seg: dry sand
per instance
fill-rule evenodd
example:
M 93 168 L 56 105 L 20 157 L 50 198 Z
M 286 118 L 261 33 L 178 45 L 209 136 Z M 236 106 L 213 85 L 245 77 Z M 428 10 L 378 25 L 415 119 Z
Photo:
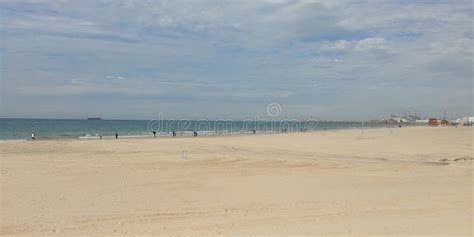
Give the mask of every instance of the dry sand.
M 471 236 L 473 229 L 473 128 L 417 128 L 391 129 L 353 130 L 290 134 L 224 137 L 144 139 L 36 141 L 1 141 L 1 235 L 128 235 L 197 236 L 297 236 L 301 235 L 320 236 L 406 236 L 410 235 L 445 236 Z M 183 150 L 187 150 L 187 159 L 182 159 Z

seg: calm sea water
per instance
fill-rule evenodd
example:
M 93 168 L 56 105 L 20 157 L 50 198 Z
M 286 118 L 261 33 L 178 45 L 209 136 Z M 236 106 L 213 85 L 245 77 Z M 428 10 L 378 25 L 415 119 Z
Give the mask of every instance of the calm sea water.
M 105 138 L 113 138 L 116 132 L 122 137 L 151 137 L 152 131 L 156 131 L 158 136 L 171 136 L 172 131 L 176 131 L 177 136 L 192 136 L 193 131 L 197 131 L 199 135 L 228 134 L 232 134 L 253 133 L 254 129 L 257 133 L 276 133 L 284 131 L 293 132 L 321 130 L 345 129 L 352 128 L 361 128 L 362 122 L 341 122 L 293 121 L 235 121 L 171 120 L 158 121 L 140 120 L 100 120 L 56 119 L 0 119 L 0 140 L 21 139 L 31 139 L 31 132 L 35 132 L 37 139 L 58 139 L 65 138 L 96 139 L 100 133 Z M 364 123 L 363 127 L 368 128 L 386 127 L 385 123 Z

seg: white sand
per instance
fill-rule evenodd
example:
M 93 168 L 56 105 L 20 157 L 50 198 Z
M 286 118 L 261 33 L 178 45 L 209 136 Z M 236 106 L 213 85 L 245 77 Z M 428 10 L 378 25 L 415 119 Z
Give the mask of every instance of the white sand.
M 390 129 L 354 130 L 291 134 L 226 137 L 204 137 L 192 138 L 43 141 L 1 141 L 1 235 L 114 235 L 213 236 L 217 235 L 236 236 L 294 236 L 298 235 L 347 236 L 387 235 L 398 236 L 416 235 L 437 236 L 471 236 L 473 229 L 473 128 L 414 128 Z M 187 149 L 188 159 L 182 160 L 183 149 Z

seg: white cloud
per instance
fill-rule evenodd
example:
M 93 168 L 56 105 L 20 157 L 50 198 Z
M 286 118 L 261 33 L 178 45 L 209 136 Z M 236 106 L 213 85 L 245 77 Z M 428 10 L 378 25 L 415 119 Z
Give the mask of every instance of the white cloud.
M 377 37 L 370 37 L 356 42 L 355 45 L 355 49 L 356 51 L 375 50 L 387 50 L 388 48 L 388 44 L 385 40 L 385 39 Z
M 323 49 L 334 50 L 343 50 L 347 48 L 351 43 L 351 42 L 344 40 L 339 40 L 335 41 L 331 41 L 324 44 L 323 45 L 321 48 Z
M 122 76 L 110 75 L 109 75 L 105 77 L 106 79 L 117 80 L 126 80 L 127 78 Z
M 72 79 L 68 82 L 71 84 L 78 85 L 83 85 L 86 83 L 82 80 L 78 79 Z

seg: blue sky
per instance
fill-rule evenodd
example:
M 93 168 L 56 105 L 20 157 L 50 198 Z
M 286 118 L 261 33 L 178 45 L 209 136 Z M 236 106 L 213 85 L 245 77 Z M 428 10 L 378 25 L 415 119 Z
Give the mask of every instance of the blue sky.
M 112 0 L 90 1 L 43 0 L 18 1 L 0 0 L 0 30 L 1 94 L 0 117 L 13 117 L 82 118 L 93 115 L 108 118 L 153 119 L 160 111 L 167 118 L 209 118 L 244 119 L 258 117 L 265 118 L 267 103 L 279 103 L 282 108 L 281 118 L 303 119 L 308 118 L 342 120 L 374 119 L 408 110 L 422 115 L 439 116 L 446 112 L 451 117 L 472 113 L 473 97 L 473 6 L 471 1 L 391 1 L 155 1 Z

